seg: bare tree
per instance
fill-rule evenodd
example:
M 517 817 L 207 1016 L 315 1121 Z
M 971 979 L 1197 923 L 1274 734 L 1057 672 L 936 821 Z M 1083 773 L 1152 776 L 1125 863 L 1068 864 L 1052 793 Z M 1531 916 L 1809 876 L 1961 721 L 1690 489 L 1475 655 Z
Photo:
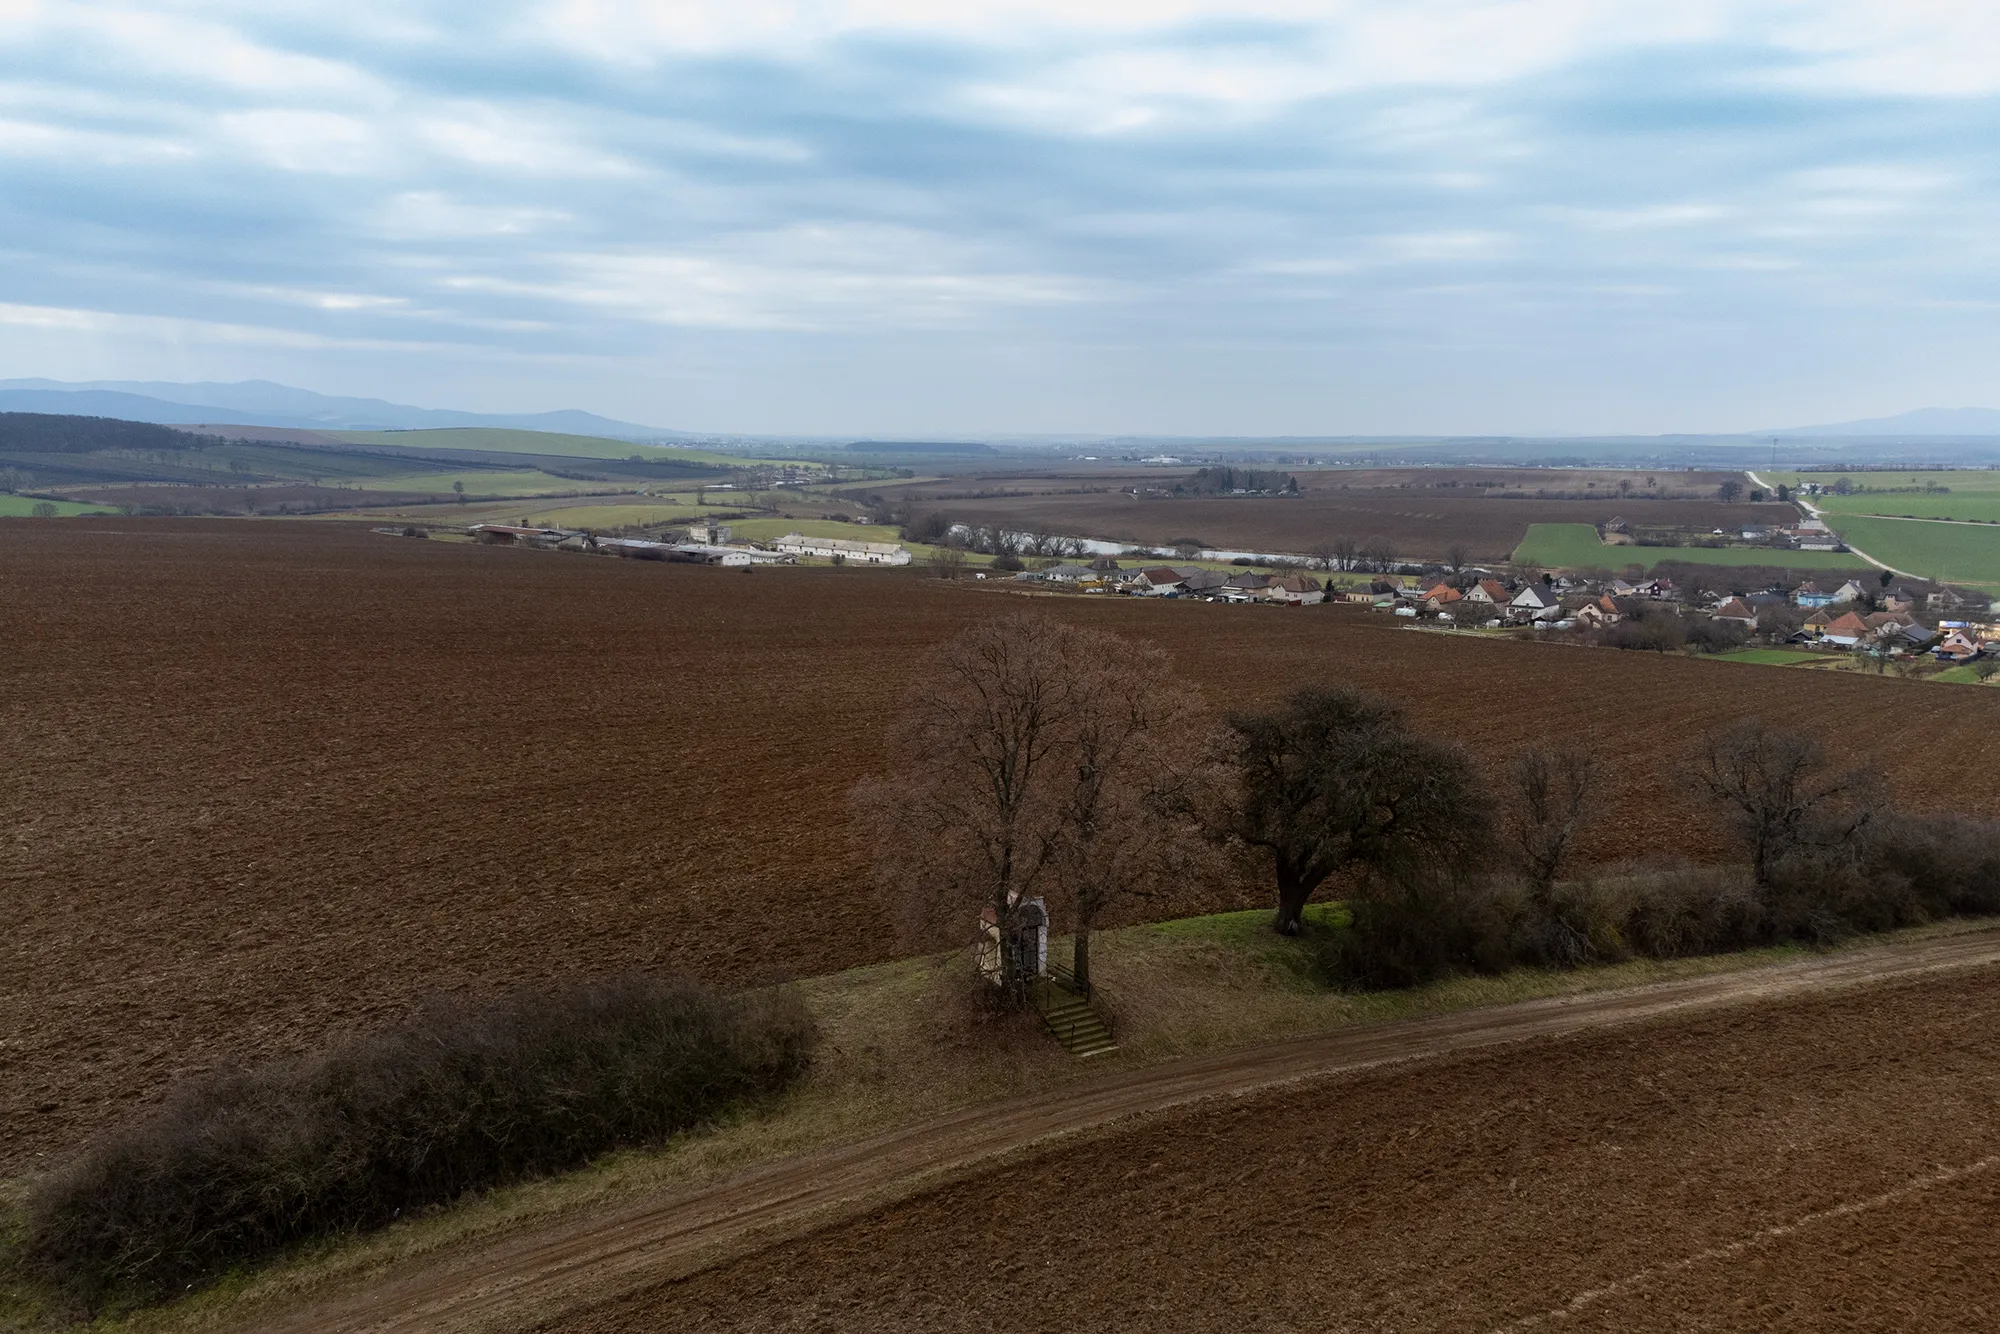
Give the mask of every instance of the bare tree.
M 1832 839 L 1852 838 L 1868 822 L 1880 803 L 1880 777 L 1870 766 L 1834 772 L 1820 743 L 1805 731 L 1769 729 L 1759 720 L 1747 719 L 1706 735 L 1698 744 L 1685 774 L 1693 788 L 1729 813 L 1751 851 L 1753 872 L 1758 884 L 1770 884 L 1775 868 L 1813 834 Z
M 1528 879 L 1538 893 L 1545 893 L 1556 882 L 1577 832 L 1590 813 L 1595 801 L 1599 767 L 1596 756 L 1583 748 L 1539 745 L 1518 751 L 1510 764 L 1512 806 L 1508 822 L 1509 835 Z
M 1361 554 L 1361 560 L 1366 566 L 1379 572 L 1387 573 L 1393 570 L 1398 561 L 1398 556 L 1393 546 L 1386 541 L 1377 541 Z
M 1719 498 L 1726 503 L 1732 503 L 1740 497 L 1744 488 L 1742 481 L 1732 477 L 1725 480 L 1719 485 L 1717 493 Z
M 1357 864 L 1395 871 L 1428 861 L 1442 866 L 1461 863 L 1486 840 L 1487 816 L 1468 760 L 1460 748 L 1419 737 L 1411 732 L 1400 709 L 1384 700 L 1344 686 L 1306 686 L 1294 691 L 1275 712 L 1235 714 L 1227 720 L 1238 789 L 1226 832 L 1271 856 L 1278 901 L 1275 929 L 1287 935 L 1302 931 L 1304 905 L 1329 876 Z
M 923 680 L 906 697 L 895 740 L 901 761 L 893 774 L 856 785 L 854 808 L 873 829 L 878 878 L 900 901 L 912 939 L 930 945 L 974 942 L 988 923 L 1002 943 L 997 969 L 1004 994 L 1019 997 L 1025 964 L 1009 947 L 1045 894 L 1070 907 L 1077 931 L 1077 976 L 1088 979 L 1090 930 L 1101 910 L 1124 894 L 1142 892 L 1179 863 L 1187 843 L 1162 816 L 1190 798 L 1188 783 L 1199 780 L 1202 731 L 1199 699 L 1174 680 L 1160 651 L 1041 615 L 1021 615 L 972 627 L 937 651 Z
M 1331 544 L 1338 567 L 1343 570 L 1354 570 L 1358 563 L 1358 543 L 1353 537 L 1336 537 Z
M 1455 542 L 1447 548 L 1446 557 L 1447 565 L 1454 574 L 1461 572 L 1469 562 L 1470 557 L 1468 546 L 1462 542 Z
M 930 557 L 931 570 L 936 577 L 943 579 L 957 579 L 963 573 L 967 559 L 965 552 L 957 547 L 940 545 L 934 548 Z
M 1322 570 L 1332 570 L 1336 568 L 1337 554 L 1333 543 L 1326 541 L 1320 541 L 1309 547 L 1307 553 L 1313 565 Z
M 1166 883 L 1185 884 L 1213 873 L 1213 847 L 1200 837 L 1197 813 L 1212 806 L 1219 779 L 1205 708 L 1197 691 L 1175 677 L 1163 651 L 1096 632 L 1078 631 L 1096 643 L 1083 646 L 1091 662 L 1075 683 L 1086 699 L 1067 747 L 1067 767 L 1060 777 L 1056 893 L 1066 901 L 1073 930 L 1073 974 L 1086 989 L 1091 984 L 1090 939 L 1100 913 L 1122 900 L 1144 896 Z

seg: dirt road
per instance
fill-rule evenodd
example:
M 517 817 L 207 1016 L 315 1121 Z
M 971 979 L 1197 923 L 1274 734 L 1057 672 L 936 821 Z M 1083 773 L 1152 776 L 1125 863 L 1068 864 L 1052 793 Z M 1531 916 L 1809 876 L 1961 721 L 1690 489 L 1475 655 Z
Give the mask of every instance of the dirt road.
M 1107 1068 L 1102 1080 L 1059 1095 L 982 1106 L 854 1144 L 766 1167 L 707 1190 L 652 1200 L 607 1216 L 573 1221 L 328 1299 L 279 1327 L 289 1330 L 384 1334 L 389 1331 L 508 1330 L 534 1327 L 704 1269 L 845 1217 L 852 1217 L 994 1164 L 1004 1155 L 1203 1099 L 1231 1098 L 1314 1077 L 1687 1013 L 1708 1012 L 2000 962 L 2000 928 L 1929 941 L 1907 942 L 1766 969 L 1374 1026 L 1143 1069 Z

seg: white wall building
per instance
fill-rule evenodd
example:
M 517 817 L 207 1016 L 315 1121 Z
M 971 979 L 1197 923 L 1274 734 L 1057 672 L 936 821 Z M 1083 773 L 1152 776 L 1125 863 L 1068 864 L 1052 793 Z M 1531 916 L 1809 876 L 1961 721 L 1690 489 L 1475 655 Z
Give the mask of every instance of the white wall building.
M 848 563 L 901 566 L 911 563 L 911 553 L 901 545 L 893 543 L 857 541 L 847 539 L 812 537 L 792 532 L 771 543 L 772 550 L 796 556 L 843 557 Z

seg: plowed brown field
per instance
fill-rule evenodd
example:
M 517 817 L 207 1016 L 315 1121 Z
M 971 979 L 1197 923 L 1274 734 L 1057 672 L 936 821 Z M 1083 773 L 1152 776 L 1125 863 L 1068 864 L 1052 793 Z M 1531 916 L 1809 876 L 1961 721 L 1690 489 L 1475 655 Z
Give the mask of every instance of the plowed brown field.
M 400 540 L 333 523 L 77 519 L 0 521 L 0 813 L 0 896 L 0 1173 L 19 1171 L 162 1088 L 173 1073 L 304 1047 L 341 1028 L 386 1020 L 422 991 L 634 966 L 677 966 L 730 983 L 830 970 L 899 954 L 889 914 L 867 887 L 842 804 L 850 781 L 886 760 L 882 737 L 921 650 L 968 622 L 1020 604 L 985 589 L 881 572 L 764 569 L 752 574 Z M 1752 711 L 1876 748 L 1907 801 L 2000 815 L 1992 772 L 1934 763 L 1938 738 L 1993 733 L 2000 700 L 1947 687 L 1412 633 L 1363 612 L 1041 598 L 1035 606 L 1161 641 L 1219 707 L 1260 701 L 1310 677 L 1343 677 L 1405 699 L 1422 722 L 1490 756 L 1538 736 L 1583 737 L 1607 752 L 1614 807 L 1589 849 L 1597 857 L 1723 854 L 1711 820 L 1677 795 L 1671 759 L 1702 723 Z M 1192 900 L 1151 906 L 1160 915 L 1223 905 Z
M 1427 1065 L 1352 1075 L 1155 1116 L 1084 1141 L 1064 1144 L 552 1326 L 579 1334 L 631 1334 L 643 1330 L 1100 1330 L 1174 1334 L 1306 1329 L 1502 1334 L 1541 1328 L 1601 1331 L 1971 1331 L 2000 1327 L 2000 1120 L 2000 975 L 1993 969 L 1545 1042 Z

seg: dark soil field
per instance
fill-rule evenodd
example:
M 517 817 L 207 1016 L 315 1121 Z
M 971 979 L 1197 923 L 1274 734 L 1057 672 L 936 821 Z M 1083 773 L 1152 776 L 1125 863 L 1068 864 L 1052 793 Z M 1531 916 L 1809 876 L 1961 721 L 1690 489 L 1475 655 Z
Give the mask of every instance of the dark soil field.
M 161 1090 L 174 1074 L 289 1051 L 401 1014 L 419 992 L 641 966 L 682 968 L 729 984 L 834 970 L 903 953 L 850 838 L 846 788 L 886 760 L 883 736 L 923 650 L 970 621 L 1024 605 L 1000 590 L 893 573 L 762 569 L 753 574 L 388 538 L 348 524 L 203 520 L 0 520 L 0 912 L 0 1175 L 25 1169 Z M 1726 856 L 1713 819 L 1681 798 L 1671 766 L 1701 724 L 1755 711 L 1778 722 L 1819 724 L 1848 751 L 1874 750 L 1909 803 L 2000 815 L 2000 777 L 1935 761 L 1939 739 L 1993 734 L 2000 700 L 1955 687 L 1416 633 L 1352 608 L 1289 609 L 1042 598 L 1034 606 L 1165 643 L 1218 708 L 1259 702 L 1309 678 L 1346 678 L 1406 700 L 1421 723 L 1492 758 L 1535 738 L 1587 739 L 1607 754 L 1613 811 L 1589 840 L 1593 857 Z M 1147 907 L 1161 917 L 1231 904 L 1193 895 Z
M 1535 523 L 1601 523 L 1618 516 L 1643 524 L 1708 530 L 1797 520 L 1799 511 L 1789 505 L 1690 500 L 1572 500 L 1477 498 L 1453 491 L 1389 490 L 1309 491 L 1297 498 L 1136 496 L 1120 492 L 940 500 L 931 507 L 961 522 L 1155 546 L 1191 537 L 1214 549 L 1308 554 L 1315 545 L 1352 537 L 1365 549 L 1385 547 L 1400 558 L 1442 559 L 1452 545 L 1463 542 L 1475 561 L 1504 561 Z
M 1497 1050 L 1489 1054 L 1328 1079 L 1141 1119 L 1082 1142 L 1066 1143 L 560 1324 L 576 1334 L 630 1334 L 642 1330 L 1101 1330 L 1185 1334 L 1313 1329 L 1494 1334 L 1515 1331 L 1968 1331 L 2000 1327 L 2000 1119 L 2000 976 L 1987 969 Z

